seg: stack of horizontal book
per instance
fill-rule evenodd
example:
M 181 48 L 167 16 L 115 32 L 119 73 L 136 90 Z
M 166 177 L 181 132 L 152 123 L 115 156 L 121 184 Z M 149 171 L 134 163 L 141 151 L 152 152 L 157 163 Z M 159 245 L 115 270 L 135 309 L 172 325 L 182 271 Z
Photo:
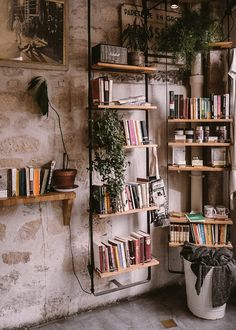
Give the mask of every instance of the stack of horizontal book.
M 113 238 L 106 241 L 98 242 L 93 242 L 94 256 L 94 266 L 96 270 L 102 273 L 105 272 L 110 272 L 117 271 L 128 268 L 132 265 L 136 265 L 145 263 L 151 261 L 151 241 L 150 234 L 144 231 L 140 230 L 136 232 L 133 232 L 127 237 L 116 236 Z

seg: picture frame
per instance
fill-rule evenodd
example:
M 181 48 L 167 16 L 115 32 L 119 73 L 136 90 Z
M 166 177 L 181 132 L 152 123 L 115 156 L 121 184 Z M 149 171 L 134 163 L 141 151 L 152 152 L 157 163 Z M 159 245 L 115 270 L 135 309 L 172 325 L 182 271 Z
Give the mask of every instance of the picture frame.
M 68 66 L 68 0 L 42 0 L 38 1 L 32 0 L 3 0 L 0 16 L 0 27 L 3 32 L 3 38 L 0 38 L 0 66 L 34 68 L 36 69 L 67 70 Z

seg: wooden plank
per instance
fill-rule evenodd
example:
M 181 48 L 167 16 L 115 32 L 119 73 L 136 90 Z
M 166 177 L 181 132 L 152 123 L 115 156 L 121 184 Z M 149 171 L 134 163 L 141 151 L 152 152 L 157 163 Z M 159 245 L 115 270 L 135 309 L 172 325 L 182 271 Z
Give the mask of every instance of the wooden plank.
M 103 63 L 99 62 L 97 63 L 92 65 L 92 69 L 98 70 L 111 71 L 115 72 L 119 71 L 120 72 L 139 73 L 153 73 L 157 71 L 157 67 L 153 67 L 138 66 L 130 65 L 117 64 L 107 63 Z
M 169 165 L 168 168 L 169 171 L 175 171 L 179 172 L 184 171 L 199 171 L 216 172 L 222 172 L 229 169 L 229 167 L 221 167 L 203 166 L 179 166 Z
M 170 216 L 170 222 L 173 223 L 194 223 L 211 224 L 227 224 L 232 225 L 233 223 L 234 222 L 230 219 L 209 219 L 205 218 L 205 221 L 191 221 L 191 222 L 185 217 L 176 217 Z
M 226 247 L 232 249 L 233 247 L 231 243 L 225 244 L 199 244 L 191 243 L 197 246 L 202 246 L 216 248 Z M 175 243 L 169 242 L 169 247 L 181 247 L 185 244 L 181 243 Z
M 156 206 L 152 206 L 139 209 L 134 209 L 122 212 L 111 213 L 107 214 L 96 214 L 95 217 L 97 217 L 101 219 L 111 217 L 126 215 L 137 213 L 145 212 L 158 209 L 159 208 L 155 205 Z
M 127 110 L 152 110 L 157 109 L 157 106 L 153 105 L 127 105 L 129 104 L 123 105 L 114 104 L 108 105 L 102 105 L 101 104 L 93 106 L 94 109 L 110 109 Z
M 35 196 L 25 196 L 11 197 L 3 199 L 0 199 L 0 207 L 5 207 L 24 204 L 24 205 L 29 204 L 39 203 L 42 202 L 63 201 L 63 219 L 64 225 L 69 225 L 71 216 L 71 213 L 73 202 L 76 196 L 76 192 L 66 192 L 62 193 L 56 192 L 52 192 L 43 195 Z
M 213 122 L 211 123 L 224 122 L 233 122 L 233 119 L 231 118 L 229 119 L 168 119 L 168 122 L 171 123 L 177 123 L 181 122 L 186 123 L 184 122 L 189 123 L 187 122 L 193 123 L 204 122 L 209 123 Z
M 222 146 L 223 147 L 227 147 L 231 145 L 231 143 L 227 142 L 204 142 L 200 143 L 194 142 L 170 142 L 169 141 L 168 146 L 190 146 L 194 147 L 195 146 L 206 147 L 210 147 L 210 146 L 214 147 L 218 147 Z
M 233 47 L 233 42 L 231 41 L 220 41 L 218 42 L 211 42 L 208 44 L 210 47 L 223 49 L 229 49 Z
M 129 149 L 144 148 L 149 148 L 158 147 L 158 145 L 156 144 L 145 144 L 143 145 L 138 145 L 128 146 L 124 146 L 124 149 L 127 149 L 125 150 Z
M 131 265 L 131 266 L 124 269 L 122 269 L 118 271 L 110 272 L 106 272 L 102 273 L 96 270 L 96 272 L 100 278 L 106 278 L 119 275 L 124 273 L 131 272 L 138 270 L 145 269 L 149 267 L 151 267 L 159 265 L 159 261 L 153 258 L 152 260 L 146 263 L 135 265 Z

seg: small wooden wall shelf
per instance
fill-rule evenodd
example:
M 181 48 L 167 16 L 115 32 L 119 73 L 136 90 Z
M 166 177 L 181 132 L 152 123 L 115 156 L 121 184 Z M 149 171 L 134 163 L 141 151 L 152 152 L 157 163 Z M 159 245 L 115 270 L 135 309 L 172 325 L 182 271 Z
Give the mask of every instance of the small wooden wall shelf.
M 76 196 L 76 192 L 66 192 L 62 193 L 56 192 L 52 192 L 44 195 L 34 196 L 25 196 L 11 197 L 4 199 L 0 199 L 0 207 L 5 207 L 23 204 L 30 204 L 43 202 L 62 201 L 63 203 L 63 221 L 64 225 L 69 225 L 70 221 L 73 202 Z
M 119 275 L 124 273 L 131 272 L 135 271 L 136 270 L 144 269 L 150 267 L 156 266 L 159 265 L 159 261 L 153 258 L 151 261 L 147 262 L 142 264 L 132 265 L 131 266 L 124 269 L 120 269 L 119 271 L 107 272 L 102 273 L 96 270 L 96 272 L 100 278 L 106 278 Z

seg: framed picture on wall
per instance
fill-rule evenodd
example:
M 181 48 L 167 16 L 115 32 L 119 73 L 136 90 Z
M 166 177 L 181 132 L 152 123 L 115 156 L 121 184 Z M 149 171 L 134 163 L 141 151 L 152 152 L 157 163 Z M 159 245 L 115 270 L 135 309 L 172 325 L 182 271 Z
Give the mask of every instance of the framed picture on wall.
M 67 45 L 68 35 L 68 0 L 6 0 L 1 1 L 0 22 L 0 66 L 27 67 L 32 68 L 62 70 L 67 68 L 67 55 L 68 49 Z

